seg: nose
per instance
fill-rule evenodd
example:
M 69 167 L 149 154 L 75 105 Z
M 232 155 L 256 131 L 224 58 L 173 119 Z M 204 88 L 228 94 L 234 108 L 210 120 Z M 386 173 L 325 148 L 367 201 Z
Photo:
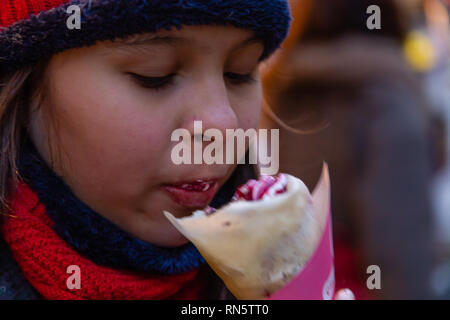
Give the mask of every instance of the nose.
M 196 81 L 192 84 L 189 96 L 185 101 L 185 110 L 182 122 L 182 128 L 188 129 L 193 137 L 196 133 L 194 129 L 194 121 L 201 121 L 203 132 L 209 129 L 214 129 L 219 130 L 224 137 L 227 129 L 234 129 L 238 128 L 239 120 L 237 115 L 230 102 L 226 86 L 223 78 L 204 77 L 202 80 Z

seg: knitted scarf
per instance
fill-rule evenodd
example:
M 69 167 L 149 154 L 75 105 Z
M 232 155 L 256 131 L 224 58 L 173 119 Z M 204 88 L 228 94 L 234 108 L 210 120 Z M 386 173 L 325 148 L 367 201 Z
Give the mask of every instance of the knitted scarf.
M 63 300 L 100 299 L 104 300 L 117 299 L 121 300 L 130 299 L 198 299 L 205 298 L 206 291 L 206 285 L 199 268 L 175 275 L 163 275 L 115 269 L 107 266 L 97 265 L 85 256 L 76 251 L 53 230 L 54 224 L 46 212 L 45 206 L 39 201 L 35 193 L 24 183 L 20 183 L 12 200 L 13 215 L 6 218 L 2 227 L 3 235 L 11 250 L 25 277 L 38 292 L 46 299 Z M 76 279 L 78 275 L 80 287 L 76 288 Z M 75 265 L 77 269 L 71 269 Z
M 11 200 L 11 216 L 6 217 L 2 226 L 2 233 L 24 275 L 43 297 L 49 299 L 191 299 L 204 298 L 206 284 L 200 266 L 205 266 L 203 258 L 192 244 L 177 248 L 163 248 L 152 245 L 134 237 L 114 225 L 76 198 L 67 185 L 48 167 L 31 142 L 27 141 L 24 145 L 19 161 L 19 170 L 23 180 L 19 183 Z M 69 266 L 79 266 L 81 289 L 68 289 L 71 275 Z

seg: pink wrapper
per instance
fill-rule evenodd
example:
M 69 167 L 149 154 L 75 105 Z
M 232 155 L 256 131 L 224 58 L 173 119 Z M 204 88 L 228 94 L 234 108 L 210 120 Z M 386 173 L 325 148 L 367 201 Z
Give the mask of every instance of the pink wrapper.
M 329 300 L 333 298 L 335 289 L 334 264 L 334 259 L 332 241 L 331 215 L 329 215 L 322 238 L 317 249 L 302 271 L 286 286 L 273 294 L 268 300 Z
M 335 291 L 334 254 L 332 239 L 332 233 L 331 214 L 329 202 L 330 196 L 330 186 L 327 166 L 325 164 L 322 176 L 315 190 L 312 195 L 315 209 L 315 213 L 323 226 L 323 233 L 316 250 L 301 272 L 297 276 L 292 279 L 290 283 L 270 296 L 267 300 L 329 300 L 333 299 Z

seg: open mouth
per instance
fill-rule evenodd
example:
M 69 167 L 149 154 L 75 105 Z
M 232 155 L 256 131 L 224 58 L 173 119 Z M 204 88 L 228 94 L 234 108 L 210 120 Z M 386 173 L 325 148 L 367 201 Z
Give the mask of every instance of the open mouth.
M 215 182 L 216 181 L 204 181 L 199 179 L 192 183 L 186 183 L 179 185 L 175 186 L 177 187 L 184 190 L 189 191 L 201 192 L 205 192 L 212 188 Z
M 218 189 L 218 184 L 217 180 L 206 180 L 198 179 L 191 182 L 185 182 L 176 184 L 166 185 L 165 184 L 164 188 L 169 194 L 172 200 L 183 207 L 189 209 L 204 209 L 211 201 L 216 193 Z

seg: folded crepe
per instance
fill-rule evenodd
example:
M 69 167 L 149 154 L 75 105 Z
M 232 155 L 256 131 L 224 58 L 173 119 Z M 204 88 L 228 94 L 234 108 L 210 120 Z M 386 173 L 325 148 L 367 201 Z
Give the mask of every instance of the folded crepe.
M 174 226 L 188 239 L 194 244 L 210 266 L 219 276 L 233 295 L 238 299 L 265 299 L 291 281 L 303 268 L 314 252 L 321 238 L 329 205 L 328 193 L 329 185 L 327 169 L 325 165 L 323 175 L 313 196 L 302 181 L 288 174 L 281 174 L 276 177 L 263 176 L 259 181 L 251 180 L 237 190 L 232 202 L 211 214 L 206 211 L 195 211 L 192 216 L 178 219 L 168 212 L 163 212 Z

